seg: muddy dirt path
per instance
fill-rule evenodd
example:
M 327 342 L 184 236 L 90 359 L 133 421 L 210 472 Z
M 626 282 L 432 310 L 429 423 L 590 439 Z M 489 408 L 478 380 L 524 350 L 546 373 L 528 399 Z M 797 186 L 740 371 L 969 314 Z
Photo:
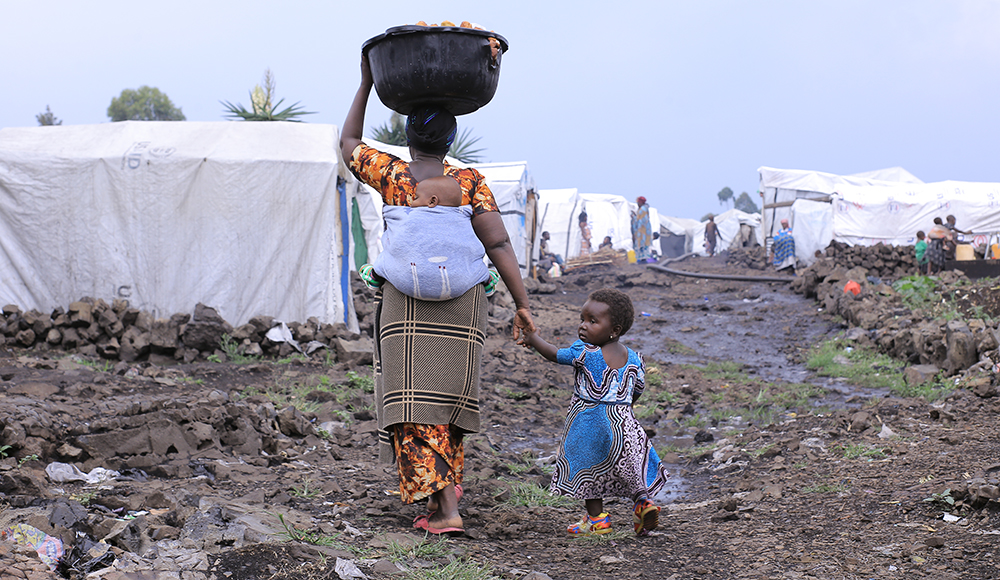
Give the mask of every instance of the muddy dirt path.
M 572 342 L 580 305 L 591 290 L 608 285 L 628 291 L 641 315 L 623 340 L 648 358 L 647 392 L 635 409 L 675 478 L 662 497 L 661 528 L 648 538 L 634 538 L 628 502 L 607 501 L 616 532 L 597 538 L 569 538 L 563 530 L 583 512 L 577 502 L 555 502 L 544 492 L 571 391 L 572 372 L 519 348 L 498 332 L 488 337 L 481 401 L 484 431 L 466 438 L 465 494 L 460 505 L 468 536 L 448 539 L 424 538 L 411 527 L 422 507 L 398 502 L 393 467 L 377 464 L 365 368 L 314 359 L 113 368 L 60 355 L 9 351 L 2 363 L 2 443 L 14 442 L 0 466 L 1 527 L 22 522 L 63 538 L 108 539 L 105 559 L 80 555 L 63 576 L 78 578 L 97 570 L 102 578 L 352 578 L 350 565 L 367 578 L 910 578 L 1000 578 L 1000 518 L 996 502 L 974 501 L 979 486 L 996 486 L 1000 468 L 1000 442 L 996 433 L 997 398 L 982 399 L 960 390 L 941 402 L 901 399 L 814 377 L 802 365 L 804 350 L 842 327 L 781 284 L 673 277 L 638 266 L 577 272 L 554 281 L 555 293 L 532 295 L 533 310 L 544 335 L 553 343 Z M 44 471 L 54 461 L 77 463 L 85 473 L 102 466 L 120 471 L 121 477 L 97 483 L 52 481 Z M 20 572 L 39 562 L 31 550 L 0 542 L 0 559 Z M 681 263 L 683 269 L 723 272 L 734 270 L 720 258 Z

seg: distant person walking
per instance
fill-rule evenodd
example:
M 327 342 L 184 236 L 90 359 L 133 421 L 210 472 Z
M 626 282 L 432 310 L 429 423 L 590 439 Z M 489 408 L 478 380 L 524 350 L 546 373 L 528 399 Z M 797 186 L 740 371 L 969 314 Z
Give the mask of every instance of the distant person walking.
M 581 247 L 580 256 L 588 256 L 592 253 L 591 238 L 592 234 L 588 222 L 588 214 L 584 211 L 579 214 L 579 226 L 581 233 Z
M 781 222 L 782 229 L 773 237 L 773 258 L 772 262 L 776 270 L 782 270 L 789 267 L 794 268 L 796 263 L 795 252 L 795 244 L 793 235 L 787 219 L 782 219 Z
M 721 241 L 721 235 L 719 232 L 717 224 L 714 221 L 714 215 L 709 214 L 705 229 L 705 247 L 709 257 L 714 256 L 716 245 L 716 240 Z
M 636 254 L 636 258 L 637 262 L 649 262 L 653 261 L 650 251 L 652 243 L 652 229 L 649 211 L 649 207 L 644 196 L 639 196 L 636 200 L 638 207 L 637 211 L 632 220 L 631 226 L 633 242 Z

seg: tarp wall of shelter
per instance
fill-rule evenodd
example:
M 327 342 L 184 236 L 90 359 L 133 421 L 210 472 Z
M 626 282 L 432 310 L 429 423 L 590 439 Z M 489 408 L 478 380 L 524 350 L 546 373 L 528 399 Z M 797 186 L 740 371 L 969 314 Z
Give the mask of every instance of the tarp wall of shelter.
M 693 251 L 695 233 L 700 227 L 703 231 L 704 225 L 696 219 L 671 217 L 659 215 L 662 256 L 667 257 L 677 257 Z
M 869 188 L 844 186 L 837 194 L 833 206 L 833 229 L 836 240 L 856 245 L 873 245 L 879 242 L 896 245 L 909 245 L 914 243 L 917 230 L 929 231 L 936 216 L 943 219 L 948 215 L 954 215 L 959 229 L 985 235 L 1000 232 L 1000 183 L 945 181 L 925 184 L 901 184 L 893 187 Z
M 161 317 L 192 312 L 198 302 L 214 307 L 226 321 L 238 326 L 256 315 L 269 315 L 286 322 L 316 319 L 358 327 L 345 274 L 347 244 L 342 202 L 347 200 L 339 154 L 337 127 L 319 124 L 220 122 L 120 122 L 108 124 L 1 129 L 0 140 L 0 301 L 47 312 L 87 296 L 109 300 L 124 297 L 132 306 Z
M 758 170 L 760 177 L 760 191 L 763 197 L 762 220 L 761 232 L 764 238 L 772 237 L 780 228 L 780 220 L 787 219 L 791 222 L 798 255 L 800 247 L 826 247 L 833 237 L 811 237 L 823 235 L 824 228 L 816 224 L 803 224 L 803 229 L 794 225 L 797 220 L 792 205 L 799 200 L 831 203 L 835 192 L 847 187 L 863 187 L 873 191 L 879 188 L 895 187 L 902 183 L 919 184 L 920 180 L 904 169 L 898 167 L 845 176 L 815 171 L 780 169 L 761 166 Z M 821 212 L 813 206 L 800 205 L 810 211 L 810 215 L 802 218 L 812 220 Z M 815 259 L 811 254 L 803 261 L 810 263 Z M 832 218 L 833 214 L 828 211 L 827 216 Z
M 829 244 L 833 237 L 834 224 L 833 215 L 833 204 L 826 202 L 821 202 L 804 199 L 795 200 L 792 208 L 793 218 L 790 224 L 795 242 L 796 258 L 800 265 L 808 266 L 815 262 L 815 252 L 824 250 Z
M 558 254 L 565 260 L 578 256 L 580 252 L 581 236 L 578 225 L 578 216 L 583 207 L 583 202 L 576 188 L 566 189 L 547 189 L 538 191 L 539 239 L 541 232 L 548 231 L 550 235 L 549 247 L 552 252 Z M 537 258 L 537 242 L 536 247 L 532 255 Z
M 483 163 L 469 165 L 483 174 L 497 202 L 504 224 L 518 260 L 522 276 L 527 276 L 530 265 L 533 237 L 526 227 L 526 205 L 528 201 L 528 192 L 535 189 L 534 181 L 528 170 L 526 161 L 514 162 Z
M 588 221 L 591 231 L 591 245 L 592 251 L 596 251 L 607 235 L 611 237 L 613 248 L 620 250 L 630 250 L 634 249 L 632 241 L 630 204 L 627 199 L 620 195 L 608 194 L 582 193 L 580 197 L 588 217 Z M 576 254 L 571 253 L 570 258 L 580 255 L 580 245 L 578 245 Z

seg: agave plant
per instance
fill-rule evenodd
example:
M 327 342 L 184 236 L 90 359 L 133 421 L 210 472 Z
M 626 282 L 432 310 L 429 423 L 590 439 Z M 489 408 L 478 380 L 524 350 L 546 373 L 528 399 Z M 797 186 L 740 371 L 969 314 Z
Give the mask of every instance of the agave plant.
M 227 101 L 221 101 L 227 112 L 227 117 L 234 118 L 239 118 L 249 121 L 282 121 L 301 122 L 297 117 L 315 113 L 302 110 L 302 106 L 296 103 L 282 110 L 277 110 L 284 100 L 283 98 L 274 103 L 275 82 L 271 70 L 267 69 L 264 75 L 264 86 L 257 84 L 250 93 L 252 110 L 247 110 L 241 103 L 233 104 Z
M 465 163 L 478 163 L 483 160 L 481 153 L 486 150 L 483 148 L 474 149 L 472 148 L 482 137 L 471 137 L 471 129 L 467 128 L 459 132 L 452 144 L 448 154 L 452 157 Z
M 377 141 L 390 145 L 403 146 L 407 146 L 407 141 L 405 129 L 405 118 L 398 113 L 393 112 L 388 122 L 376 127 L 371 131 L 370 136 Z

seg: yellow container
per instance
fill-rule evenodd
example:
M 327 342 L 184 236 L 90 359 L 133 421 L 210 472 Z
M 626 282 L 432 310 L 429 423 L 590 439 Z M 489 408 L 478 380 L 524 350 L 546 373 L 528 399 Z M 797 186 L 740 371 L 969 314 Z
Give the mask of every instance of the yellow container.
M 970 261 L 975 259 L 973 248 L 972 244 L 958 244 L 956 247 L 956 261 Z
M 995 243 L 991 245 L 991 258 L 996 259 L 1000 259 L 1000 244 Z
M 628 263 L 633 264 L 637 262 L 636 258 L 636 254 L 634 250 L 628 250 L 627 253 Z

